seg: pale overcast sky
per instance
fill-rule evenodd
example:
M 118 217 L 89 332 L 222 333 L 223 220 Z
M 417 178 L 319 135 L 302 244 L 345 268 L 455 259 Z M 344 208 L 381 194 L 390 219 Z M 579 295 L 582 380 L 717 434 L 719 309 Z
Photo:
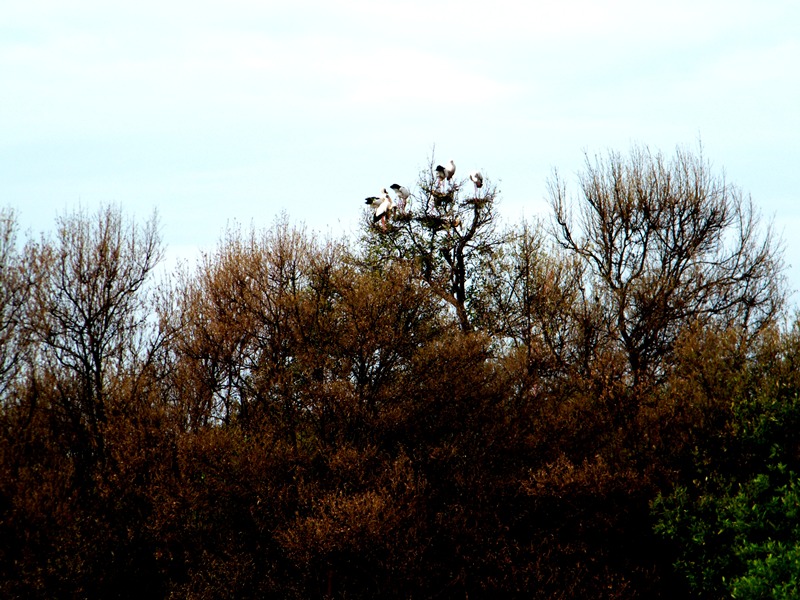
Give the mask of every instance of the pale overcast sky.
M 194 257 L 217 243 L 227 222 L 267 227 L 282 210 L 294 221 L 324 234 L 354 230 L 365 197 L 396 181 L 411 187 L 435 145 L 436 159 L 454 158 L 461 175 L 480 167 L 502 189 L 501 212 L 506 221 L 546 214 L 546 183 L 554 168 L 571 177 L 582 167 L 584 156 L 645 144 L 670 156 L 678 145 L 695 148 L 701 139 L 707 159 L 748 194 L 785 237 L 792 287 L 800 287 L 800 7 L 798 0 L 554 1 L 380 1 L 158 0 L 3 0 L 0 4 L 0 205 L 16 208 L 23 228 L 37 232 L 51 228 L 56 213 L 112 202 L 142 220 L 157 207 L 171 257 Z

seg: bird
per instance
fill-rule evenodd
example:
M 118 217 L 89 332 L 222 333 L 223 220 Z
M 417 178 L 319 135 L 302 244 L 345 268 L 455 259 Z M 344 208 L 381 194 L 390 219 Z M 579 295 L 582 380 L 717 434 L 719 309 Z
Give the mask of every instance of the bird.
M 401 213 L 406 213 L 407 203 L 410 194 L 409 190 L 406 187 L 396 183 L 394 183 L 389 187 L 393 190 L 397 197 L 397 205 Z
M 447 180 L 450 181 L 453 177 L 456 171 L 456 166 L 453 160 L 451 158 L 448 163 L 445 167 L 445 175 Z
M 366 198 L 365 203 L 371 206 L 375 211 L 373 218 L 373 223 L 380 222 L 382 228 L 386 229 L 386 220 L 393 206 L 392 200 L 386 188 L 382 188 L 380 196 L 376 197 L 375 196 Z
M 455 173 L 456 169 L 454 161 L 451 158 L 446 166 L 437 165 L 435 169 L 437 178 L 437 188 L 443 188 L 445 181 L 450 181 L 453 177 Z
M 437 165 L 435 169 L 436 174 L 437 178 L 437 183 L 436 187 L 441 188 L 444 184 L 446 177 L 445 168 L 441 165 Z
M 470 179 L 474 184 L 476 189 L 480 189 L 483 184 L 483 176 L 479 171 L 475 171 L 469 175 Z

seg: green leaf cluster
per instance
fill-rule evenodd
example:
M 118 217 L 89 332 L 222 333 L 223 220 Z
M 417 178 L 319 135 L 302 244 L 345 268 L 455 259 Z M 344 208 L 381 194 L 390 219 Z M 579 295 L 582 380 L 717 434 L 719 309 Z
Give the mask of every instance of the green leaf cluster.
M 720 442 L 721 460 L 711 461 L 696 454 L 698 469 L 691 483 L 680 485 L 669 494 L 660 495 L 652 507 L 657 518 L 656 532 L 675 543 L 680 552 L 674 567 L 688 579 L 693 590 L 702 597 L 765 598 L 788 599 L 797 597 L 800 581 L 800 460 L 796 431 L 800 420 L 800 402 L 794 374 L 787 370 L 794 349 L 785 347 L 775 362 L 767 372 L 751 373 L 750 389 L 733 399 L 733 407 Z M 796 340 L 796 331 L 786 337 Z

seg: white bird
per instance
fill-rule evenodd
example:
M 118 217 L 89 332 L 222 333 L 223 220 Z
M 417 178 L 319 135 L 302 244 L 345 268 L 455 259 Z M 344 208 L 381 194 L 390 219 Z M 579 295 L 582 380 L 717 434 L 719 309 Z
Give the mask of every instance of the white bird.
M 393 206 L 392 200 L 386 188 L 382 188 L 380 197 L 368 197 L 364 202 L 376 210 L 373 217 L 373 223 L 376 223 L 380 221 L 382 228 L 386 229 L 386 220 Z
M 406 212 L 408 197 L 409 199 L 410 194 L 409 190 L 404 186 L 394 183 L 389 187 L 393 190 L 397 197 L 397 204 L 399 209 L 402 214 Z
M 479 171 L 475 171 L 469 175 L 470 179 L 474 184 L 476 189 L 480 189 L 483 184 L 483 176 Z
M 435 169 L 436 174 L 437 178 L 437 182 L 436 187 L 441 188 L 443 187 L 446 176 L 445 169 L 442 165 L 437 165 Z
M 445 175 L 447 180 L 450 181 L 453 177 L 456 171 L 456 166 L 453 160 L 451 158 L 448 163 L 445 167 Z
M 437 165 L 435 169 L 438 180 L 437 184 L 437 188 L 443 188 L 445 181 L 450 181 L 453 177 L 455 173 L 456 169 L 454 161 L 450 159 L 446 166 Z
M 451 158 L 446 166 L 438 165 L 435 168 L 437 179 L 437 183 L 436 188 L 443 189 L 445 181 L 450 181 L 454 175 L 456 168 L 455 164 Z

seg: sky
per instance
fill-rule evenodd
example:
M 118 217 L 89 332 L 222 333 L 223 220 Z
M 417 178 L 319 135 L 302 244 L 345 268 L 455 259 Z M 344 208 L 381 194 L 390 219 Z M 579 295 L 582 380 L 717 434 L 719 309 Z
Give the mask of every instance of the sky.
M 549 218 L 547 183 L 556 168 L 578 194 L 575 182 L 586 157 L 643 145 L 670 156 L 678 146 L 703 152 L 716 170 L 747 193 L 784 241 L 789 287 L 800 289 L 800 4 L 795 0 L 552 1 L 346 0 L 135 0 L 4 0 L 0 6 L 0 206 L 15 209 L 22 229 L 37 235 L 52 229 L 58 214 L 112 204 L 142 222 L 157 209 L 169 265 L 180 259 L 192 262 L 216 246 L 227 226 L 269 227 L 280 213 L 321 236 L 355 233 L 364 198 L 395 182 L 412 187 L 432 156 L 439 162 L 454 158 L 460 176 L 478 168 L 500 187 L 500 214 L 508 224 L 523 218 Z

